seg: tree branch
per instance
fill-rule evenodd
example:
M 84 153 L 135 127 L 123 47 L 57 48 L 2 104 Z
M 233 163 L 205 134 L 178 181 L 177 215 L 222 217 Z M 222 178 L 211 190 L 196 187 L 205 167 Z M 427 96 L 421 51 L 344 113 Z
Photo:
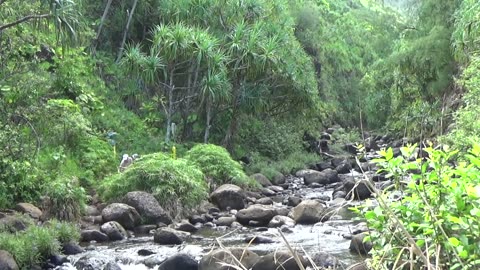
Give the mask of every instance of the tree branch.
M 15 21 L 4 25 L 0 25 L 0 32 L 6 29 L 17 25 L 24 22 L 34 19 L 40 19 L 47 18 L 51 16 L 51 14 L 43 14 L 39 15 L 29 15 Z M 2 1 L 7 1 L 5 0 L 0 0 L 1 1 L 0 4 L 4 2 Z

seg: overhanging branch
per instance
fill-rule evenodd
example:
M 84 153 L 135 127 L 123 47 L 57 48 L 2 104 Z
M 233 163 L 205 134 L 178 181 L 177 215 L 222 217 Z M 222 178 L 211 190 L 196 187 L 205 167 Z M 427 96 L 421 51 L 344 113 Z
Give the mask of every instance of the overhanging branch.
M 24 22 L 35 19 L 40 19 L 47 18 L 51 16 L 50 14 L 43 14 L 39 15 L 29 15 L 15 21 L 4 25 L 0 25 L 0 32 L 6 29 L 17 25 Z M 2 4 L 2 3 L 7 0 L 0 0 L 0 4 Z

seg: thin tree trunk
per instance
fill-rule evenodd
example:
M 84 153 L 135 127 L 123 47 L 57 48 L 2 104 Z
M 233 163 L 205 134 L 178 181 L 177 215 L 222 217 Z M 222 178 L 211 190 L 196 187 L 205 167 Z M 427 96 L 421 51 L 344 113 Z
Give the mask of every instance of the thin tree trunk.
M 240 86 L 238 83 L 234 88 L 232 115 L 232 117 L 229 126 L 224 139 L 224 145 L 227 150 L 231 153 L 233 153 L 233 146 L 238 127 L 238 119 L 239 107 L 240 99 L 239 101 L 240 90 Z
M 124 30 L 123 37 L 121 44 L 116 61 L 118 63 L 120 60 L 122 56 L 126 40 L 133 15 L 135 11 L 138 1 L 139 0 L 135 0 L 133 4 L 132 9 L 129 14 L 129 17 L 126 26 Z
M 173 81 L 174 73 L 174 68 L 172 68 L 170 72 L 169 84 L 168 91 L 168 100 L 167 119 L 167 128 L 165 140 L 166 143 L 169 143 L 171 139 L 172 127 L 173 106 L 174 106 L 173 98 L 174 84 L 173 85 L 174 79 Z
M 108 0 L 107 4 L 104 10 L 104 12 L 101 19 L 95 40 L 93 46 L 93 52 L 95 55 L 96 51 L 102 29 L 107 16 L 112 2 L 112 0 Z
M 211 126 L 210 121 L 211 123 L 211 109 L 212 103 L 211 105 L 211 100 L 208 96 L 207 98 L 206 105 L 206 124 L 204 138 L 204 143 L 207 144 L 209 139 L 209 133 Z

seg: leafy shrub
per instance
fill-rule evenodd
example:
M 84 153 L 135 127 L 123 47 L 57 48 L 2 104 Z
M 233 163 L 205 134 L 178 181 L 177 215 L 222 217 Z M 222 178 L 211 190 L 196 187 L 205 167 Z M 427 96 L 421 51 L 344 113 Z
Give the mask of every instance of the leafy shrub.
M 38 265 L 43 262 L 52 255 L 59 254 L 60 250 L 61 244 L 71 241 L 78 241 L 80 234 L 79 228 L 72 224 L 63 223 L 53 220 L 46 226 L 34 226 L 28 227 L 25 231 L 17 232 L 13 234 L 7 233 L 0 233 L 0 250 L 5 250 L 12 254 L 20 269 L 32 269 L 32 267 Z
M 210 179 L 214 184 L 219 185 L 227 183 L 231 183 L 243 187 L 258 187 L 258 184 L 247 176 L 239 163 L 233 160 L 227 150 L 222 147 L 211 144 L 200 144 L 195 146 L 187 152 L 186 159 L 198 165 L 208 179 Z
M 207 197 L 206 185 L 204 179 L 204 174 L 196 165 L 185 159 L 173 159 L 162 153 L 156 153 L 143 156 L 127 169 L 124 173 L 112 175 L 104 180 L 100 186 L 99 191 L 105 200 L 119 199 L 130 191 L 144 191 L 152 193 L 167 211 L 176 212 L 180 206 L 190 207 L 194 206 Z
M 79 146 L 80 152 L 79 162 L 83 168 L 92 173 L 93 180 L 100 179 L 115 171 L 116 171 L 117 164 L 116 157 L 111 146 L 105 141 L 95 136 L 89 136 L 82 140 Z
M 39 172 L 36 167 L 32 165 L 29 161 L 13 160 L 7 158 L 3 159 L 0 159 L 0 195 L 0 208 L 5 208 L 10 207 L 17 202 L 34 202 L 38 200 L 41 194 L 42 180 Z
M 371 263 L 373 269 L 403 269 L 400 265 L 404 262 L 410 262 L 413 269 L 425 269 L 429 263 L 432 269 L 478 269 L 480 265 L 480 249 L 478 242 L 480 235 L 480 145 L 475 145 L 469 154 L 461 154 L 446 147 L 442 150 L 426 149 L 430 157 L 426 162 L 419 159 L 413 162 L 408 162 L 408 157 L 414 148 L 403 148 L 404 160 L 394 159 L 389 150 L 383 153 L 383 157 L 379 161 L 388 171 L 395 178 L 407 176 L 398 172 L 405 172 L 405 168 L 415 168 L 422 173 L 411 175 L 412 180 L 405 185 L 400 201 L 386 202 L 390 192 L 387 191 L 378 198 L 380 205 L 372 209 L 364 208 L 364 216 L 372 230 L 369 237 L 374 245 Z M 459 160 L 457 166 L 450 163 L 455 159 Z
M 86 202 L 86 194 L 84 189 L 80 187 L 76 178 L 60 178 L 50 183 L 45 187 L 46 191 L 45 194 L 47 197 L 44 201 L 45 216 L 50 217 L 55 217 L 56 219 L 68 221 L 75 221 L 80 218 Z
M 270 177 L 266 175 L 273 175 L 277 172 L 281 173 L 285 175 L 292 174 L 299 170 L 308 168 L 308 165 L 318 163 L 320 159 L 318 155 L 314 153 L 310 153 L 303 151 L 295 151 L 283 159 L 278 161 L 268 159 L 268 158 L 256 155 L 253 156 L 253 163 L 247 166 L 246 170 L 250 174 L 257 173 L 261 173 L 268 177 Z

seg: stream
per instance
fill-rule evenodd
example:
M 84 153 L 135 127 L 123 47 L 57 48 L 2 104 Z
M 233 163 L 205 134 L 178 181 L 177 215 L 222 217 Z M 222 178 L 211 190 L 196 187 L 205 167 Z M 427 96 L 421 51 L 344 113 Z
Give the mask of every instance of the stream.
M 261 228 L 243 227 L 235 229 L 227 227 L 203 227 L 193 234 L 182 245 L 170 246 L 160 245 L 153 242 L 153 235 L 133 237 L 125 240 L 105 243 L 84 243 L 86 251 L 80 254 L 69 256 L 70 263 L 65 264 L 55 269 L 62 270 L 119 269 L 104 267 L 109 262 L 114 260 L 121 269 L 126 270 L 158 269 L 158 265 L 166 259 L 178 253 L 186 253 L 198 260 L 211 250 L 219 247 L 219 242 L 226 248 L 234 247 L 247 248 L 261 256 L 279 249 L 285 249 L 286 245 L 278 228 Z M 352 229 L 358 222 L 353 219 L 355 215 L 344 205 L 330 220 L 312 225 L 305 225 L 297 224 L 288 232 L 282 233 L 290 245 L 297 250 L 303 250 L 308 255 L 312 255 L 321 251 L 335 256 L 345 267 L 364 260 L 361 256 L 349 252 L 350 239 Z M 285 202 L 287 198 L 294 195 L 303 199 L 319 199 L 326 201 L 327 205 L 336 202 L 331 200 L 334 187 L 319 187 L 313 188 L 305 186 L 301 178 L 292 177 L 286 180 L 290 187 L 279 195 L 272 197 L 275 208 L 286 207 Z M 248 244 L 245 239 L 256 235 L 266 236 L 275 243 Z M 82 267 L 77 261 L 88 258 L 89 267 Z M 349 206 L 362 203 L 361 202 L 349 202 Z M 355 176 L 360 175 L 352 171 Z

